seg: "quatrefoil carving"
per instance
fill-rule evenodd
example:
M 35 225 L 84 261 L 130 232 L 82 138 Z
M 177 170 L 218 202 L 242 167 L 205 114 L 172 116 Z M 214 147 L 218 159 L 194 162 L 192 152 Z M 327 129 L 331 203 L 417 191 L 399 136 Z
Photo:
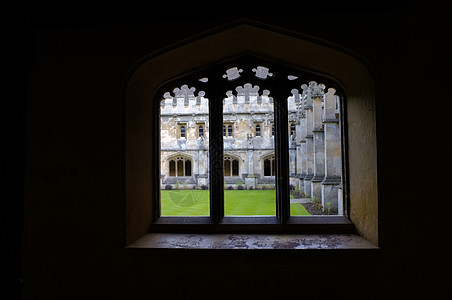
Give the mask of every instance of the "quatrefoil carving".
M 230 81 L 233 80 L 234 80 L 240 77 L 240 73 L 244 72 L 243 71 L 243 69 L 239 69 L 236 67 L 234 67 L 227 70 L 226 69 L 226 74 L 225 74 L 221 77 L 226 78 Z
M 267 79 L 267 77 L 272 77 L 273 75 L 273 73 L 270 73 L 268 68 L 261 66 L 256 67 L 258 68 L 253 68 L 252 71 L 255 72 L 255 76 L 261 79 Z

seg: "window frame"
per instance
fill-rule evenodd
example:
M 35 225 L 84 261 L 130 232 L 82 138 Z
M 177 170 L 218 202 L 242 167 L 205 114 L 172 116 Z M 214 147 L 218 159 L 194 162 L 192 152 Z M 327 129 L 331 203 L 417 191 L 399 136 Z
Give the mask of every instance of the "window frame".
M 152 157 L 161 150 L 159 143 L 154 143 L 154 135 L 158 133 L 159 120 L 154 117 L 157 112 L 153 100 L 158 93 L 161 86 L 177 78 L 177 74 L 187 74 L 197 71 L 200 67 L 214 64 L 240 54 L 249 53 L 277 59 L 303 70 L 308 70 L 317 74 L 329 76 L 341 84 L 347 96 L 341 109 L 348 124 L 343 138 L 347 144 L 350 157 L 346 172 L 350 174 L 347 186 L 343 186 L 344 196 L 354 200 L 346 199 L 349 222 L 353 222 L 357 233 L 375 245 L 379 243 L 379 225 L 378 160 L 376 112 L 377 97 L 372 66 L 367 60 L 354 51 L 321 39 L 282 28 L 248 20 L 240 20 L 213 29 L 152 52 L 136 62 L 128 72 L 123 97 L 122 133 L 124 149 L 123 171 L 124 191 L 123 195 L 124 205 L 122 222 L 124 226 L 123 243 L 128 245 L 150 232 L 157 230 L 165 230 L 154 223 L 154 201 L 160 192 L 155 162 Z M 340 222 L 323 219 L 317 221 L 313 219 L 305 226 L 297 226 L 297 230 L 304 228 L 313 228 L 311 232 L 322 233 L 326 230 L 341 227 Z M 190 60 L 180 60 L 191 52 Z
M 210 176 L 209 184 L 210 196 L 210 217 L 178 217 L 160 216 L 160 196 L 154 199 L 155 212 L 151 232 L 165 232 L 169 229 L 173 232 L 219 232 L 226 230 L 233 232 L 243 232 L 244 228 L 252 228 L 253 232 L 260 232 L 264 227 L 266 231 L 289 232 L 295 230 L 300 231 L 317 232 L 321 229 L 326 232 L 334 228 L 334 232 L 354 232 L 355 228 L 347 215 L 346 197 L 344 197 L 344 215 L 318 216 L 290 216 L 290 209 L 289 172 L 283 167 L 289 165 L 289 147 L 288 143 L 290 126 L 289 127 L 287 100 L 292 88 L 314 80 L 327 86 L 335 88 L 342 102 L 341 109 L 345 107 L 345 96 L 339 83 L 326 76 L 322 76 L 305 70 L 295 68 L 280 62 L 252 54 L 246 53 L 214 64 L 192 73 L 178 76 L 176 80 L 171 81 L 161 86 L 155 97 L 162 99 L 162 95 L 173 87 L 181 86 L 185 84 L 205 92 L 205 96 L 209 101 L 209 146 L 210 155 L 209 170 L 222 176 Z M 229 127 L 234 127 L 232 122 L 223 122 L 223 101 L 210 101 L 210 94 L 214 99 L 225 96 L 227 91 L 235 88 L 246 83 L 250 83 L 259 86 L 261 91 L 270 89 L 270 95 L 273 99 L 274 115 L 271 130 L 276 134 L 271 136 L 275 141 L 275 162 L 276 216 L 272 217 L 234 217 L 224 216 L 224 159 L 227 154 L 223 152 L 223 138 L 230 138 Z M 245 76 L 229 81 L 220 79 L 226 70 L 237 65 L 242 69 L 252 70 L 255 66 L 264 65 L 278 75 L 274 81 L 258 78 L 249 72 Z M 205 78 L 207 73 L 209 78 L 208 82 L 200 82 L 197 78 Z M 299 75 L 297 79 L 288 80 L 289 76 L 295 74 Z M 347 177 L 344 166 L 342 177 L 345 183 Z M 347 163 L 346 152 L 343 152 L 343 163 Z M 156 129 L 160 127 L 160 118 L 158 116 Z M 342 120 L 341 131 L 345 131 L 345 125 Z M 345 150 L 345 141 L 341 141 Z M 220 156 L 222 159 L 211 159 Z M 226 127 L 226 136 L 223 135 Z M 160 155 L 155 155 L 158 160 Z M 223 91 L 222 95 L 217 91 Z
M 187 139 L 187 124 L 179 124 L 179 128 L 178 128 L 179 130 L 178 131 L 179 139 Z M 182 134 L 182 128 L 184 132 Z
M 197 130 L 197 137 L 199 138 L 203 137 L 204 139 L 204 124 L 199 124 Z
M 259 123 L 258 123 L 256 124 L 255 125 L 255 136 L 257 137 L 261 137 L 261 127 Z
M 191 177 L 193 172 L 192 162 L 191 158 L 189 158 L 185 156 L 180 155 L 176 155 L 170 157 L 166 159 L 167 161 L 169 173 L 168 177 Z M 182 171 L 183 175 L 179 175 L 178 173 L 179 169 L 178 162 L 181 161 L 182 163 Z M 174 175 L 171 175 L 171 162 L 174 162 Z M 191 163 L 190 164 L 190 168 L 188 168 L 190 173 L 191 174 L 187 175 L 187 162 Z

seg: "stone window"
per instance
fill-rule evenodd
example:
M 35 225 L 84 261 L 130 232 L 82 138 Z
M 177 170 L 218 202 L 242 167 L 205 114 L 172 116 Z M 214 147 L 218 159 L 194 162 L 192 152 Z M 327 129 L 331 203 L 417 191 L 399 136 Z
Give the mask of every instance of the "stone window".
M 225 156 L 224 158 L 224 162 L 223 166 L 224 170 L 224 176 L 239 176 L 239 161 L 236 159 L 229 156 Z
M 293 123 L 291 123 L 290 128 L 290 136 L 292 136 L 296 134 L 296 125 Z
M 332 44 L 311 38 L 245 24 L 238 25 L 180 46 L 150 57 L 132 74 L 128 83 L 125 102 L 126 108 L 126 154 L 125 196 L 128 213 L 126 220 L 126 242 L 136 240 L 151 229 L 155 232 L 171 230 L 201 231 L 232 230 L 239 232 L 248 228 L 283 231 L 287 228 L 296 232 L 306 230 L 316 233 L 333 232 L 358 233 L 373 243 L 378 244 L 378 200 L 375 107 L 375 89 L 371 74 L 360 59 Z M 274 136 L 270 143 L 275 143 L 276 216 L 261 218 L 226 218 L 224 211 L 224 180 L 223 137 L 230 134 L 222 119 L 223 99 L 229 89 L 249 83 L 273 92 L 268 104 L 262 101 L 261 106 L 274 105 L 274 115 L 266 117 L 265 132 Z M 204 219 L 196 218 L 184 219 L 160 217 L 160 194 L 161 178 L 159 170 L 160 154 L 156 142 L 161 136 L 165 138 L 174 127 L 162 129 L 157 121 L 151 121 L 158 111 L 163 94 L 177 83 L 170 78 L 178 78 L 178 82 L 185 81 L 198 91 L 205 91 L 205 97 L 199 100 L 208 99 L 209 143 L 193 152 L 193 157 L 209 151 L 203 159 L 209 162 L 208 167 L 203 173 L 209 192 L 210 205 L 209 216 Z M 328 134 L 340 137 L 341 157 L 323 163 L 333 170 L 342 164 L 342 176 L 341 193 L 344 205 L 344 215 L 312 218 L 292 217 L 290 213 L 290 170 L 302 170 L 294 177 L 307 183 L 320 183 L 321 169 L 313 166 L 321 161 L 316 160 L 322 145 L 321 128 L 311 127 L 321 114 L 322 97 L 312 93 L 308 102 L 303 96 L 293 102 L 303 104 L 301 110 L 293 112 L 304 116 L 304 125 L 300 123 L 300 140 L 296 140 L 294 151 L 289 148 L 288 108 L 286 100 L 290 97 L 291 89 L 298 89 L 312 79 L 325 85 L 325 91 L 336 90 L 337 101 L 333 107 L 344 119 L 324 119 L 325 124 L 339 122 L 347 127 L 325 126 L 324 141 L 328 141 Z M 247 174 L 254 157 L 245 153 L 242 155 L 244 179 L 255 179 L 257 174 Z M 230 98 L 230 106 L 251 107 L 254 96 L 250 94 L 241 99 Z M 183 64 L 172 63 L 188 53 L 195 53 L 208 45 L 210 51 L 201 51 Z M 311 154 L 304 160 L 297 160 L 294 166 L 289 166 L 290 153 Z M 224 144 L 250 149 L 257 146 L 251 138 L 236 145 L 230 141 Z M 178 140 L 174 147 L 177 151 L 189 148 L 189 140 Z M 155 72 L 155 65 L 172 67 L 163 73 Z M 173 174 L 178 174 L 178 163 L 173 162 Z M 236 127 L 236 134 L 239 139 L 242 124 Z M 236 43 L 237 36 L 250 43 Z M 196 99 L 190 93 L 188 100 L 195 104 Z M 229 173 L 234 174 L 234 167 L 230 161 Z M 238 123 L 240 115 L 229 117 Z M 185 116 L 176 116 L 177 121 L 184 120 Z M 208 76 L 208 80 L 200 81 Z
M 204 129 L 203 125 L 199 125 L 198 128 L 198 137 L 204 137 Z
M 258 123 L 255 127 L 255 136 L 257 137 L 261 136 L 261 128 L 259 124 Z
M 185 125 L 181 125 L 180 128 L 180 138 L 185 138 L 186 136 L 186 127 Z
M 231 124 L 227 124 L 223 125 L 223 136 L 226 137 L 232 137 L 233 135 L 233 125 Z
M 275 164 L 275 157 L 274 155 L 270 157 L 264 159 L 264 176 L 275 176 L 276 167 Z
M 227 127 L 227 131 L 228 137 L 232 137 L 233 135 L 233 127 L 232 125 L 228 125 Z
M 174 177 L 178 177 L 191 176 L 192 172 L 192 165 L 191 160 L 185 157 L 179 156 L 172 159 L 168 161 L 169 167 L 169 176 Z

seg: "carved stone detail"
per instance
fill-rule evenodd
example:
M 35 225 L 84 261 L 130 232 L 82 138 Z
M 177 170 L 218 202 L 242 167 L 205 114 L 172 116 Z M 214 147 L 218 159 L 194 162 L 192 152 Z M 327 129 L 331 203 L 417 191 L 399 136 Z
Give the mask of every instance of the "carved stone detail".
M 243 69 L 239 69 L 236 67 L 234 67 L 227 70 L 226 69 L 226 74 L 225 74 L 221 77 L 226 78 L 229 80 L 229 81 L 237 79 L 242 75 L 239 74 L 243 72 Z
M 236 88 L 237 94 L 237 96 L 244 96 L 245 98 L 245 103 L 248 103 L 249 101 L 249 97 L 252 95 L 258 95 L 258 92 L 260 88 L 256 84 L 253 88 L 252 84 L 248 83 L 243 86 L 239 86 Z
M 252 71 L 255 72 L 255 76 L 261 79 L 267 79 L 267 77 L 272 77 L 273 75 L 273 73 L 270 73 L 268 68 L 261 66 L 256 67 L 258 68 L 253 68 Z

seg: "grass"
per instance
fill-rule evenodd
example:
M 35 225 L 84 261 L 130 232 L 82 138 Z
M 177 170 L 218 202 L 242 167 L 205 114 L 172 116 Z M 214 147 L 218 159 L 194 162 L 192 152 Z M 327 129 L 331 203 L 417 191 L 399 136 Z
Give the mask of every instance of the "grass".
M 225 206 L 225 216 L 251 216 L 276 215 L 276 209 L 275 190 L 224 190 Z M 209 190 L 161 190 L 161 208 L 162 216 L 209 216 Z M 294 203 L 290 205 L 291 215 L 310 215 L 300 203 Z

